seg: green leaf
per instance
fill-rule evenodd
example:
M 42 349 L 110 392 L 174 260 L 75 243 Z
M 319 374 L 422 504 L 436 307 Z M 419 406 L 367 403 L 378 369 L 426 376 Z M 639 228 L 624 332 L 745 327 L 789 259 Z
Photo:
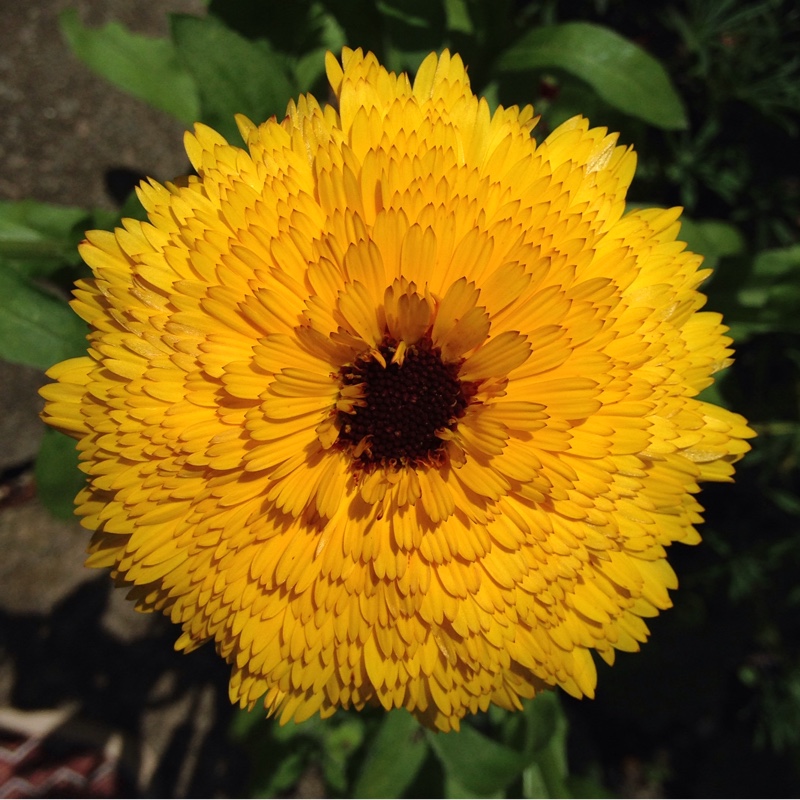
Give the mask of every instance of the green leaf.
M 470 15 L 467 0 L 445 0 L 444 5 L 446 15 L 448 32 L 459 32 L 466 35 L 471 35 L 474 31 L 474 25 Z
M 765 494 L 783 511 L 788 514 L 795 516 L 800 516 L 800 497 L 792 493 L 779 488 L 774 488 L 766 491 Z
M 482 796 L 492 795 L 504 789 L 518 777 L 529 763 L 529 759 L 523 754 L 496 742 L 480 733 L 469 724 L 464 724 L 459 732 L 453 732 L 446 734 L 427 732 L 428 741 L 445 768 L 446 774 L 467 792 Z
M 200 95 L 202 121 L 213 127 L 230 140 L 238 136 L 234 115 L 241 112 L 258 124 L 272 115 L 283 116 L 288 102 L 296 92 L 295 84 L 288 74 L 286 60 L 274 51 L 266 41 L 252 42 L 230 29 L 213 17 L 198 18 L 186 15 L 172 15 L 171 19 L 173 39 L 183 63 L 198 84 Z
M 566 736 L 566 719 L 561 705 L 560 696 L 554 691 L 540 693 L 535 699 L 526 703 L 524 711 L 525 726 L 524 741 L 524 751 L 532 756 L 536 756 L 547 749 L 555 741 L 560 742 Z
M 371 746 L 353 791 L 356 798 L 384 797 L 389 798 L 400 797 L 404 791 L 412 782 L 428 754 L 428 743 L 417 722 L 411 715 L 402 710 L 396 710 L 387 714 Z
M 558 695 L 554 692 L 545 692 L 525 704 L 524 711 L 514 714 L 490 713 L 489 720 L 500 733 L 490 738 L 480 733 L 467 722 L 458 733 L 440 734 L 428 733 L 428 738 L 445 771 L 448 797 L 494 796 L 504 792 L 515 781 L 521 778 L 526 797 L 570 797 L 566 782 L 567 772 L 566 744 L 567 724 Z
M 316 746 L 312 736 L 305 735 L 316 726 L 298 725 L 279 726 L 276 720 L 265 718 L 263 708 L 251 712 L 240 710 L 234 715 L 230 729 L 231 736 L 248 752 L 251 767 L 247 797 L 270 797 L 281 796 L 296 784 L 314 757 Z M 286 732 L 292 740 L 279 735 Z
M 257 727 L 262 724 L 266 724 L 266 718 L 261 707 L 255 710 L 236 708 L 234 711 L 229 730 L 231 735 L 234 739 L 243 740 Z
M 343 717 L 338 724 L 328 723 L 323 729 L 322 743 L 324 756 L 322 761 L 323 773 L 327 784 L 341 794 L 347 794 L 348 784 L 348 771 L 351 758 L 361 745 L 364 737 L 364 724 L 362 719 Z
M 65 301 L 61 300 L 9 269 L 0 269 L 0 357 L 8 361 L 45 369 L 57 362 L 78 355 L 86 349 L 86 325 L 69 307 Z
M 717 220 L 692 220 L 682 217 L 679 239 L 685 241 L 690 250 L 705 257 L 704 266 L 714 268 L 720 258 L 741 254 L 745 248 L 744 238 L 736 227 L 729 223 Z
M 800 244 L 787 248 L 765 251 L 755 257 L 750 275 L 738 292 L 738 302 L 745 308 L 765 308 L 769 310 L 776 311 L 788 301 L 798 301 L 797 282 L 800 272 Z
M 85 229 L 91 222 L 91 215 L 85 209 L 35 202 L 29 199 L 17 202 L 0 202 L 0 261 L 11 262 L 26 274 L 39 276 L 49 274 L 68 263 L 76 263 L 79 259 L 75 248 Z
M 85 477 L 78 467 L 78 454 L 75 440 L 53 429 L 46 429 L 35 465 L 34 473 L 38 495 L 44 504 L 53 515 L 63 519 L 72 519 L 74 515 L 74 499 L 85 483 Z
M 525 796 L 533 798 L 565 798 L 571 796 L 566 783 L 568 772 L 566 752 L 567 734 L 567 722 L 558 695 L 554 692 L 548 692 L 540 695 L 525 708 L 528 721 L 528 735 L 525 748 L 535 756 L 533 762 L 523 773 L 523 785 Z
M 382 23 L 386 44 L 385 60 L 390 69 L 396 71 L 415 71 L 421 62 L 431 51 L 441 49 L 441 43 L 444 37 L 447 18 L 443 3 L 429 0 L 378 0 L 375 5 L 382 17 Z
M 584 22 L 572 22 L 537 28 L 526 33 L 506 50 L 494 65 L 498 72 L 512 72 L 549 69 L 560 69 L 586 82 L 608 103 L 619 110 L 664 129 L 684 129 L 688 127 L 686 111 L 665 70 L 657 60 L 639 47 L 608 28 Z
M 308 766 L 309 754 L 303 749 L 298 751 L 284 753 L 267 775 L 263 776 L 263 780 L 255 785 L 257 790 L 252 796 L 258 797 L 274 797 L 282 795 L 297 784 Z
M 723 312 L 731 336 L 739 343 L 758 333 L 783 331 L 800 334 L 800 244 L 788 247 L 763 251 L 756 256 L 750 264 L 733 264 L 746 269 L 719 270 L 710 286 L 709 295 L 712 299 L 714 308 Z
M 444 792 L 443 796 L 449 800 L 453 800 L 465 798 L 475 798 L 479 797 L 488 798 L 502 798 L 506 796 L 506 791 L 500 790 L 488 795 L 480 795 L 461 784 L 457 778 L 448 773 L 445 777 L 444 784 Z
M 195 82 L 178 57 L 174 44 L 169 39 L 148 37 L 132 33 L 119 24 L 111 22 L 99 30 L 83 27 L 74 9 L 69 9 L 60 15 L 61 29 L 73 52 L 88 66 L 114 84 L 154 106 L 173 115 L 186 124 L 194 122 L 199 117 L 199 99 Z
M 278 724 L 275 720 L 270 720 L 271 734 L 276 742 L 286 743 L 293 746 L 298 739 L 305 738 L 318 741 L 323 738 L 325 729 L 325 721 L 318 716 L 313 716 L 301 722 L 283 725 Z
M 543 99 L 536 102 L 535 107 L 536 112 L 541 114 L 550 131 L 575 116 L 582 116 L 590 120 L 600 119 L 607 111 L 607 106 L 595 91 L 589 85 L 582 81 L 566 75 L 559 80 L 557 96 L 552 99 Z
M 773 283 L 780 280 L 796 280 L 800 272 L 800 245 L 794 245 L 789 247 L 762 251 L 755 257 L 752 273 L 754 279 L 765 282 Z
M 334 16 L 326 12 L 322 8 L 314 6 L 311 10 L 313 18 L 308 21 L 309 26 L 315 26 L 319 31 L 320 47 L 309 49 L 300 57 L 294 61 L 294 74 L 296 79 L 298 92 L 310 92 L 315 83 L 325 73 L 325 55 L 329 50 L 338 56 L 346 42 L 345 33 Z

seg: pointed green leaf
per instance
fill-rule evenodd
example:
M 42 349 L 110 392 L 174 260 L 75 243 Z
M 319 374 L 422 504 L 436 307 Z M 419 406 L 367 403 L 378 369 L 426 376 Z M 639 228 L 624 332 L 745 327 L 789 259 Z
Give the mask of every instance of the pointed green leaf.
M 753 282 L 775 282 L 779 280 L 789 282 L 796 279 L 800 269 L 800 245 L 793 245 L 789 247 L 767 250 L 758 253 L 753 262 L 752 278 Z
M 85 476 L 78 468 L 78 454 L 75 440 L 53 429 L 46 429 L 35 465 L 35 478 L 38 496 L 53 515 L 63 519 L 70 519 L 74 517 L 74 499 L 85 484 Z
M 469 35 L 473 34 L 474 30 L 474 25 L 469 13 L 469 9 L 467 0 L 445 0 L 444 6 L 446 14 L 448 31 L 457 31 Z
M 726 222 L 715 220 L 690 220 L 683 216 L 681 220 L 681 230 L 678 238 L 686 242 L 688 249 L 705 257 L 704 267 L 715 268 L 720 258 L 741 254 L 745 247 L 744 239 L 736 227 Z
M 566 746 L 567 724 L 557 692 L 544 692 L 531 701 L 526 701 L 523 712 L 508 714 L 496 708 L 489 715 L 490 723 L 498 732 L 491 738 L 480 733 L 468 723 L 463 723 L 459 733 L 439 734 L 428 732 L 429 742 L 445 770 L 448 797 L 496 796 L 521 777 L 526 796 L 551 797 L 568 797 Z
M 322 733 L 323 756 L 322 761 L 323 772 L 327 784 L 338 792 L 346 795 L 348 788 L 348 774 L 352 757 L 359 750 L 364 738 L 364 723 L 360 718 L 356 718 L 343 716 L 336 724 L 330 722 L 324 726 Z
M 551 745 L 553 741 L 566 734 L 566 721 L 559 694 L 553 690 L 539 693 L 532 701 L 527 701 L 523 712 L 525 725 L 522 740 L 523 749 L 526 754 L 537 756 Z
M 320 46 L 308 50 L 294 62 L 294 73 L 297 83 L 297 89 L 301 92 L 308 92 L 313 88 L 314 84 L 325 73 L 325 56 L 328 50 L 338 55 L 346 43 L 345 33 L 338 21 L 332 14 L 324 12 L 320 7 L 316 6 L 311 9 L 312 18 L 308 24 L 317 28 L 319 34 Z
M 59 299 L 8 268 L 1 268 L 0 273 L 0 359 L 45 369 L 57 362 L 78 355 L 86 349 L 86 325 L 69 307 L 65 301 Z
M 171 114 L 186 124 L 194 122 L 199 117 L 199 99 L 195 82 L 178 57 L 174 44 L 169 39 L 148 37 L 132 33 L 116 22 L 97 29 L 83 27 L 74 8 L 60 15 L 61 29 L 71 49 L 88 66 L 114 84 L 154 106 Z
M 443 796 L 449 800 L 462 800 L 466 798 L 504 798 L 506 794 L 505 790 L 499 790 L 491 794 L 486 795 L 477 793 L 461 784 L 452 774 L 447 773 L 444 782 L 444 792 Z
M 238 136 L 234 115 L 240 112 L 259 124 L 272 115 L 284 116 L 288 101 L 294 96 L 296 88 L 288 73 L 286 60 L 272 49 L 266 41 L 253 42 L 243 37 L 213 17 L 198 18 L 186 15 L 171 16 L 173 38 L 183 63 L 194 78 L 199 88 L 201 104 L 201 119 L 231 140 Z
M 493 795 L 505 788 L 520 775 L 530 760 L 525 755 L 484 736 L 469 724 L 463 724 L 460 731 L 446 734 L 427 732 L 428 741 L 445 768 L 446 774 L 454 779 L 458 786 L 479 796 Z
M 566 782 L 568 774 L 566 749 L 567 723 L 558 695 L 554 692 L 547 692 L 539 695 L 526 708 L 527 722 L 526 750 L 535 754 L 535 758 L 523 775 L 523 786 L 526 797 L 537 798 L 562 798 L 571 797 Z
M 381 797 L 390 798 L 400 797 L 404 791 L 413 781 L 428 754 L 428 743 L 417 721 L 409 714 L 403 710 L 396 710 L 387 714 L 376 737 L 371 745 L 363 767 L 354 787 L 354 797 L 359 798 Z
M 11 264 L 17 270 L 29 276 L 42 276 L 53 272 L 67 264 L 75 264 L 80 261 L 76 248 L 86 227 L 91 224 L 92 215 L 84 209 L 36 202 L 29 199 L 16 202 L 0 202 L 0 261 Z
M 560 69 L 588 83 L 607 103 L 624 112 L 663 129 L 685 129 L 688 125 L 685 108 L 668 75 L 659 62 L 641 48 L 608 28 L 584 22 L 571 22 L 558 25 L 536 28 L 526 33 L 501 55 L 494 68 L 500 72 L 511 72 L 548 69 Z

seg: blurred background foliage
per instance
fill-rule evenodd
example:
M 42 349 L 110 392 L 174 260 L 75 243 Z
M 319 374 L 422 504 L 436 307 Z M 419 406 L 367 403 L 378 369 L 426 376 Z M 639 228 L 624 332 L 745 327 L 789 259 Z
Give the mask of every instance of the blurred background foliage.
M 796 796 L 800 788 L 800 264 L 800 8 L 791 0 L 676 0 L 652 5 L 629 0 L 295 0 L 211 0 L 204 17 L 174 15 L 168 39 L 137 36 L 116 23 L 87 29 L 72 11 L 61 16 L 62 31 L 76 56 L 112 82 L 188 125 L 199 119 L 239 142 L 232 115 L 242 112 L 257 121 L 284 113 L 287 101 L 303 91 L 330 100 L 323 69 L 324 53 L 347 45 L 372 50 L 389 68 L 413 72 L 427 52 L 447 47 L 463 55 L 474 89 L 494 104 L 533 104 L 542 118 L 534 133 L 537 139 L 577 112 L 620 133 L 620 142 L 636 146 L 640 163 L 629 197 L 632 204 L 685 207 L 683 237 L 716 271 L 705 287 L 711 309 L 723 312 L 737 346 L 737 361 L 709 391 L 710 399 L 744 413 L 760 433 L 752 452 L 739 467 L 735 486 L 706 486 L 701 499 L 707 510 L 703 545 L 670 553 L 682 583 L 673 610 L 652 621 L 652 640 L 635 657 L 622 654 L 613 670 L 601 665 L 597 700 L 579 702 L 554 694 L 544 695 L 513 716 L 497 710 L 468 721 L 459 734 L 431 735 L 404 712 L 337 713 L 332 719 L 282 727 L 242 711 L 229 734 L 250 755 L 252 796 L 290 795 L 309 770 L 320 777 L 329 796 Z M 75 248 L 86 228 L 113 227 L 122 216 L 142 216 L 134 195 L 117 213 L 28 202 L 0 203 L 0 358 L 42 368 L 84 350 L 85 328 L 65 303 L 71 283 L 85 272 Z M 35 469 L 39 492 L 54 513 L 68 517 L 80 478 L 71 441 L 48 431 Z

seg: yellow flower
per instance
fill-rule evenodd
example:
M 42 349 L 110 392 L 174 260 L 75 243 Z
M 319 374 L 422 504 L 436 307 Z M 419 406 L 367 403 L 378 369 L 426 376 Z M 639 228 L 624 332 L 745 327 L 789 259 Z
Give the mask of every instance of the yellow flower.
M 404 708 L 443 732 L 492 703 L 511 709 L 549 685 L 592 697 L 597 682 L 592 650 L 611 664 L 616 650 L 637 651 L 649 632 L 643 620 L 668 607 L 677 580 L 664 555 L 667 544 L 698 542 L 698 481 L 729 479 L 751 433 L 742 417 L 696 398 L 732 354 L 719 314 L 702 312 L 700 259 L 677 241 L 679 209 L 623 211 L 636 156 L 604 131 L 576 117 L 536 144 L 532 108 L 491 109 L 472 93 L 462 61 L 446 52 L 425 58 L 414 81 L 386 71 L 372 55 L 344 49 L 341 64 L 329 54 L 326 70 L 339 108 L 302 96 L 282 121 L 237 119 L 247 150 L 236 147 L 202 124 L 185 141 L 197 175 L 175 184 L 144 183 L 139 193 L 150 222 L 127 220 L 115 232 L 91 231 L 80 249 L 95 278 L 78 284 L 72 306 L 92 328 L 88 355 L 58 364 L 47 373 L 58 382 L 45 388 L 47 422 L 78 439 L 87 485 L 76 501 L 84 525 L 95 532 L 88 561 L 132 589 L 140 610 L 161 610 L 184 629 L 176 646 L 189 651 L 210 638 L 232 666 L 231 698 L 248 707 L 259 699 L 283 721 L 369 704 Z

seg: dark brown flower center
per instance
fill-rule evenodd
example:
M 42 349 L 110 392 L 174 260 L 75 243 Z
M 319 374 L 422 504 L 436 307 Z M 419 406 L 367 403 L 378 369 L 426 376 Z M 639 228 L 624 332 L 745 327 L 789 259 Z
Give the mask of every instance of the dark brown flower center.
M 337 412 L 339 426 L 338 445 L 354 451 L 357 464 L 365 468 L 436 463 L 444 452 L 444 441 L 435 435 L 437 431 L 454 428 L 477 389 L 476 384 L 458 380 L 459 363 L 443 363 L 439 348 L 433 346 L 429 338 L 425 337 L 407 349 L 401 364 L 391 362 L 397 350 L 397 343 L 387 339 L 378 349 L 385 362 L 385 367 L 374 355 L 369 354 L 342 368 L 339 376 L 343 386 L 360 386 L 362 394 L 361 405 L 356 405 L 352 413 Z

